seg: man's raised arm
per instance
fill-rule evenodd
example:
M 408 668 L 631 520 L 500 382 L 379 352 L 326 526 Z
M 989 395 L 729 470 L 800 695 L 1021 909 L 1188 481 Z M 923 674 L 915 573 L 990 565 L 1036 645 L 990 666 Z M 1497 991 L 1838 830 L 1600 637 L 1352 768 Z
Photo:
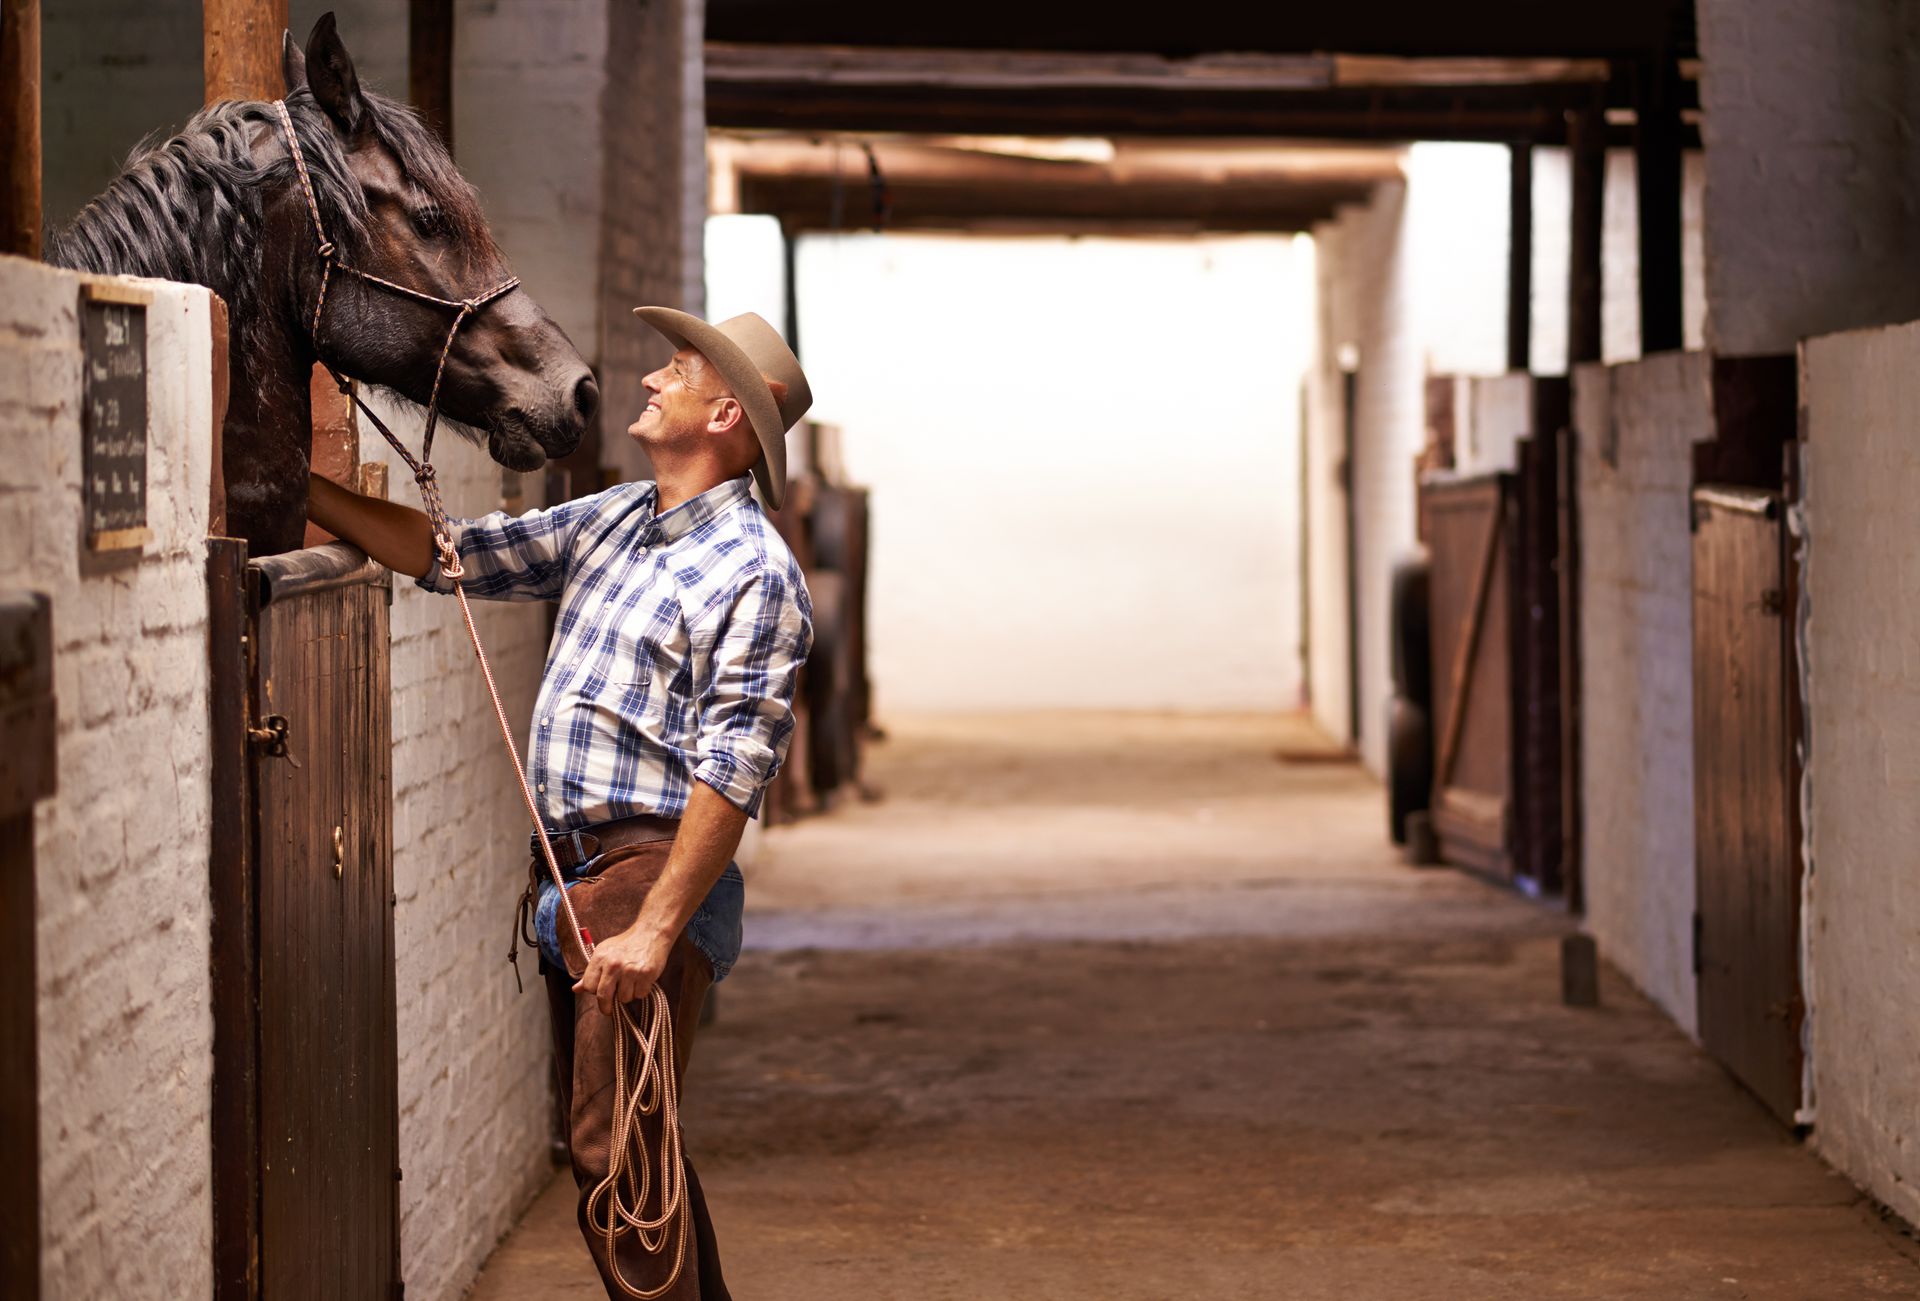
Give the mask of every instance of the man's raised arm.
M 338 537 L 348 541 L 391 570 L 417 578 L 424 577 L 436 561 L 430 524 L 425 513 L 402 505 L 357 494 L 317 475 L 310 475 L 309 515 L 313 522 Z

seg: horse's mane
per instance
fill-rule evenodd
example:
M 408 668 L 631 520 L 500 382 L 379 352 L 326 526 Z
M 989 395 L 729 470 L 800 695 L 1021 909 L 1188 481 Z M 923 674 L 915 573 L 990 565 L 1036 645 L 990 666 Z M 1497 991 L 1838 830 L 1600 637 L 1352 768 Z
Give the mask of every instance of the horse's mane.
M 266 190 L 295 180 L 290 156 L 278 152 L 267 166 L 257 164 L 250 149 L 256 123 L 281 130 L 271 102 L 224 101 L 200 110 L 179 134 L 160 142 L 151 137 L 133 150 L 122 173 L 50 241 L 46 260 L 53 265 L 91 272 L 148 276 L 205 285 L 226 298 L 237 324 L 257 320 L 262 209 Z M 411 108 L 374 91 L 362 90 L 372 130 L 395 157 L 411 183 L 434 201 L 469 255 L 493 250 L 476 192 L 458 172 L 443 146 Z M 329 119 L 305 86 L 286 96 L 327 232 L 351 262 L 365 248 L 368 209 Z

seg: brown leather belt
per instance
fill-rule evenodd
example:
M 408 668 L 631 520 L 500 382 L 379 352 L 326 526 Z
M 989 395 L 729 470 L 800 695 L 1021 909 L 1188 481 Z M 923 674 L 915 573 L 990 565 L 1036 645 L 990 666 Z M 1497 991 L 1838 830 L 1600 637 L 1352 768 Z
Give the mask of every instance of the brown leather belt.
M 563 871 L 571 871 L 599 855 L 618 848 L 673 839 L 677 834 L 680 820 L 652 815 L 636 815 L 599 824 L 578 831 L 549 833 L 549 840 L 558 864 Z M 541 857 L 538 836 L 529 834 L 529 854 L 544 873 L 545 867 Z

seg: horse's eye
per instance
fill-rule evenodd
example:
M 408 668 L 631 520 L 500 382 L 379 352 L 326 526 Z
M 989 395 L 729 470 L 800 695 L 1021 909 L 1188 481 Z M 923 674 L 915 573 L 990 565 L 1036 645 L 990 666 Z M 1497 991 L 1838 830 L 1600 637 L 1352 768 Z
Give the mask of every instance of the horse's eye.
M 436 207 L 409 210 L 409 220 L 416 233 L 423 239 L 439 239 L 451 235 L 451 225 L 443 211 Z

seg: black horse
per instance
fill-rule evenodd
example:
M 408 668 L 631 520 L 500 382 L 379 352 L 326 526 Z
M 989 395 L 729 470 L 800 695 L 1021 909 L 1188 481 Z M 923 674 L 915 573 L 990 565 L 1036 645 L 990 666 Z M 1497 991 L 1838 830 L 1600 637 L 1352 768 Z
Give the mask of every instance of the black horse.
M 222 448 L 230 530 L 258 556 L 297 548 L 303 537 L 310 452 L 310 376 L 315 362 L 424 404 L 452 319 L 449 311 L 337 273 L 331 277 L 318 336 L 311 328 L 323 272 L 313 223 L 276 110 L 270 102 L 222 102 L 199 112 L 176 137 L 135 151 L 122 174 L 51 241 L 48 262 L 80 270 L 150 276 L 205 285 L 228 302 L 231 392 Z M 484 221 L 477 195 L 412 109 L 362 86 L 329 12 L 318 21 L 303 53 L 288 36 L 284 43 L 285 96 L 326 230 L 349 265 L 441 299 L 463 300 L 505 280 L 510 273 Z M 439 395 L 443 421 L 486 445 L 499 464 L 524 472 L 575 449 L 598 402 L 598 387 L 581 355 L 527 293 L 517 288 L 470 318 L 453 341 Z

